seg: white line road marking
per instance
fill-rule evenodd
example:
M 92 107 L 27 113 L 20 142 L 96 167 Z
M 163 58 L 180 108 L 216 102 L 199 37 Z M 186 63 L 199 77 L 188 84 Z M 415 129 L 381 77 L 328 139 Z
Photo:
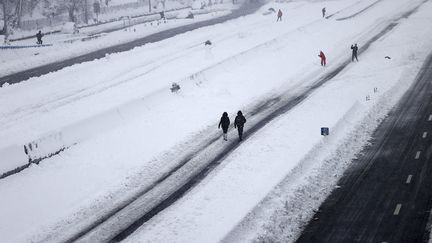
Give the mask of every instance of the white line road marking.
M 422 138 L 426 138 L 427 134 L 427 132 L 424 132 L 422 136 Z
M 419 159 L 421 151 L 417 151 L 415 158 L 415 159 Z
M 432 114 L 431 114 L 428 119 L 428 121 L 432 121 Z
M 408 175 L 406 182 L 406 184 L 410 184 L 412 177 L 412 175 Z
M 402 206 L 401 204 L 397 204 L 396 209 L 395 207 L 394 215 L 399 215 L 400 210 Z

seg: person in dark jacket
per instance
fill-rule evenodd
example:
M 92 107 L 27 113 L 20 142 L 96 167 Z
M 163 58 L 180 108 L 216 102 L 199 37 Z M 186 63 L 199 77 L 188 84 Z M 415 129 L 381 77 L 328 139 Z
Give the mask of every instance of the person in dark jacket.
M 40 30 L 39 31 L 36 35 L 37 40 L 37 44 L 43 45 L 41 44 L 43 43 L 42 40 L 43 35 Z
M 279 20 L 282 21 L 282 16 L 283 14 L 281 10 L 279 8 L 277 15 L 277 23 Z
M 235 117 L 234 128 L 238 129 L 239 140 L 242 141 L 243 131 L 244 124 L 246 123 L 246 119 L 243 115 L 241 111 L 238 111 L 236 118 Z
M 228 116 L 227 112 L 224 112 L 221 117 L 220 122 L 218 126 L 219 130 L 222 126 L 223 133 L 223 137 L 226 142 L 227 140 L 227 134 L 230 123 L 230 120 Z
M 326 12 L 326 11 L 325 7 L 323 8 L 322 9 L 322 16 L 324 19 Z
M 355 57 L 356 61 L 358 61 L 357 55 L 358 51 L 358 49 L 357 44 L 353 44 L 355 45 L 351 45 L 352 55 L 352 61 L 353 63 Z
M 325 55 L 321 50 L 318 56 L 319 58 L 320 56 L 321 62 L 321 66 L 326 66 L 326 56 Z

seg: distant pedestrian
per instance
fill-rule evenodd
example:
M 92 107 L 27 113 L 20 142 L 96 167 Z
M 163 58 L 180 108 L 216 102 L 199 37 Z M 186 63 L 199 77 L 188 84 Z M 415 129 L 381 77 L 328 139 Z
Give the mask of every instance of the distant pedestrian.
M 282 16 L 283 14 L 281 10 L 279 8 L 277 15 L 277 22 L 280 21 L 282 21 Z
M 218 126 L 219 130 L 222 126 L 223 133 L 223 137 L 226 142 L 227 140 L 227 134 L 230 123 L 230 120 L 228 116 L 227 112 L 224 112 L 221 117 L 220 122 Z
M 355 45 L 351 45 L 352 55 L 352 61 L 353 63 L 355 57 L 356 61 L 358 61 L 357 54 L 358 56 L 358 49 L 357 44 L 353 44 Z
M 241 111 L 238 111 L 236 118 L 235 117 L 234 128 L 238 129 L 239 140 L 242 141 L 243 132 L 244 124 L 246 123 L 246 119 L 243 115 Z
M 326 11 L 325 7 L 323 8 L 322 9 L 322 16 L 324 19 L 326 12 Z
M 36 35 L 37 40 L 37 44 L 42 45 L 43 43 L 42 39 L 43 35 L 40 30 L 39 31 Z
M 325 55 L 321 50 L 318 56 L 319 58 L 320 56 L 321 62 L 321 66 L 326 66 L 326 56 Z
M 164 11 L 163 11 L 159 12 L 159 13 L 162 20 L 165 20 L 165 15 Z

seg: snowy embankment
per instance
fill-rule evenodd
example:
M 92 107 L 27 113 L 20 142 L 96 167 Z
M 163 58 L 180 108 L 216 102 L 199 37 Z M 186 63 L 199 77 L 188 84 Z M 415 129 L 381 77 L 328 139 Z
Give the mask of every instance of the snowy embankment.
M 221 63 L 242 51 L 253 50 L 256 45 L 263 45 L 283 33 L 291 38 L 297 27 L 313 22 L 319 22 L 319 17 L 303 14 L 317 7 L 303 7 L 296 12 L 297 25 L 285 24 L 274 25 L 274 16 L 257 15 L 194 31 L 157 43 L 150 44 L 132 51 L 109 56 L 105 59 L 73 66 L 54 73 L 0 89 L 0 98 L 5 105 L 1 107 L 2 119 L 1 126 L 2 148 L 11 144 L 23 144 L 49 136 L 81 122 L 86 122 L 91 129 L 72 132 L 77 135 L 94 135 L 101 123 L 107 124 L 110 120 L 97 120 L 105 112 L 119 118 L 122 123 L 119 127 L 113 126 L 110 131 L 83 142 L 14 176 L 3 179 L 0 183 L 0 190 L 4 196 L 1 202 L 1 235 L 10 241 L 19 242 L 38 235 L 42 237 L 59 227 L 73 230 L 79 223 L 83 224 L 96 218 L 139 189 L 152 183 L 175 165 L 165 151 L 172 150 L 168 155 L 176 156 L 191 148 L 188 143 L 175 147 L 180 141 L 195 140 L 199 143 L 205 133 L 209 131 L 209 124 L 214 124 L 223 109 L 235 110 L 239 108 L 238 104 L 248 103 L 256 97 L 262 95 L 262 90 L 271 90 L 272 86 L 267 81 L 243 77 L 237 84 L 235 76 L 242 72 L 238 67 L 245 64 L 238 63 L 229 67 L 222 67 L 222 74 L 235 70 L 236 75 L 226 79 L 216 76 L 209 82 L 201 83 L 193 78 L 202 70 Z M 171 83 L 190 76 L 189 82 L 181 83 L 182 89 L 179 95 L 170 94 L 168 88 Z M 252 80 L 258 87 L 244 94 L 243 86 Z M 215 44 L 209 48 L 202 47 L 202 43 L 209 38 Z M 276 78 L 272 82 L 283 83 L 284 78 Z M 75 222 L 72 228 L 67 222 Z M 288 7 L 294 7 L 300 4 L 292 4 Z M 12 218 L 21 218 L 17 222 Z
M 249 56 L 253 56 L 255 47 L 270 40 L 279 34 L 273 30 L 266 30 L 268 25 L 259 18 L 251 21 L 241 21 L 241 31 L 235 31 L 239 29 L 238 21 L 212 28 L 213 34 L 196 32 L 193 36 L 186 39 L 184 34 L 181 42 L 173 39 L 139 48 L 134 51 L 134 58 L 128 53 L 123 53 L 91 63 L 67 68 L 60 72 L 50 74 L 40 78 L 33 78 L 26 82 L 6 87 L 0 90 L 1 98 L 4 102 L 16 101 L 2 108 L 1 112 L 5 115 L 1 118 L 2 124 L 0 133 L 5 139 L 0 142 L 0 147 L 5 147 L 13 144 L 24 145 L 60 133 L 76 134 L 87 137 L 98 133 L 106 127 L 115 127 L 111 123 L 123 119 L 120 113 L 129 112 L 141 113 L 148 106 L 149 98 L 163 95 L 163 99 L 172 99 L 171 95 L 166 93 L 171 82 L 180 81 L 178 77 L 186 77 L 185 81 L 193 82 L 203 75 L 202 70 L 210 68 L 206 73 L 210 72 L 214 75 L 230 66 L 235 67 L 238 63 L 236 54 L 251 50 Z M 94 100 L 93 104 L 98 104 L 99 96 L 106 97 L 98 106 L 87 107 L 88 99 Z M 66 139 L 62 147 L 68 147 L 82 139 Z M 201 44 L 209 37 L 216 45 L 215 47 L 205 47 Z M 298 18 L 299 23 L 309 22 L 313 17 Z M 262 32 L 250 32 L 258 27 Z M 295 30 L 296 26 L 292 26 L 286 31 Z M 180 69 L 177 62 L 184 63 Z M 130 87 L 134 87 L 135 91 L 131 92 Z M 120 95 L 126 91 L 129 95 Z M 257 38 L 261 33 L 266 35 Z M 275 27 L 281 29 L 283 25 Z M 195 63 L 191 67 L 188 63 Z M 141 97 L 147 97 L 144 101 Z M 41 114 L 35 117 L 35 113 Z
M 164 25 L 167 21 L 162 20 L 160 14 L 156 12 L 156 14 L 127 19 L 129 18 L 124 18 L 123 20 L 107 23 L 102 26 L 100 25 L 92 26 L 80 29 L 80 33 L 91 35 L 99 34 L 105 32 L 110 32 L 114 30 L 127 28 L 125 27 L 129 26 L 136 30 L 135 26 L 143 23 L 147 23 L 147 25 Z M 231 4 L 225 4 L 223 5 L 217 5 L 203 9 L 194 9 L 186 8 L 178 10 L 172 10 L 164 13 L 166 20 L 185 19 L 181 16 L 187 16 L 190 12 L 195 16 L 213 14 L 213 18 L 217 12 L 219 17 L 223 14 L 228 14 L 231 10 L 237 8 Z
M 233 114 L 239 109 L 243 109 L 247 116 L 250 109 L 276 95 L 293 96 L 309 88 L 314 80 L 336 68 L 347 60 L 350 42 L 363 43 L 380 31 L 397 15 L 412 6 L 413 0 L 384 1 L 351 21 L 330 21 L 320 18 L 321 3 L 293 3 L 276 5 L 292 15 L 280 23 L 275 23 L 275 16 L 258 14 L 180 35 L 165 41 L 111 56 L 105 59 L 73 66 L 64 70 L 0 89 L 0 101 L 9 105 L 0 107 L 3 115 L 0 130 L 2 146 L 29 142 L 76 125 L 77 130 L 72 134 L 89 136 L 57 155 L 16 175 L 0 180 L 0 234 L 6 241 L 17 242 L 61 239 L 62 233 L 72 231 L 96 219 L 138 191 L 153 183 L 175 166 L 176 158 L 184 155 L 202 142 L 214 138 L 216 124 L 222 110 Z M 397 98 L 397 93 L 389 92 L 405 70 L 409 70 L 399 92 L 403 92 L 424 57 L 422 43 L 430 44 L 430 33 L 421 33 L 424 37 L 417 47 L 412 45 L 390 62 L 383 58 L 388 51 L 395 52 L 391 44 L 385 43 L 390 37 L 380 40 L 376 45 L 386 44 L 384 49 L 373 49 L 361 56 L 361 62 L 350 66 L 337 78 L 290 112 L 271 123 L 271 127 L 250 137 L 200 185 L 184 198 L 144 226 L 145 237 L 138 233 L 137 238 L 167 241 L 177 232 L 177 240 L 198 241 L 208 235 L 207 241 L 222 239 L 276 185 L 295 168 L 303 164 L 304 157 L 323 141 L 318 132 L 320 126 L 330 126 L 331 132 L 329 154 L 333 151 L 355 124 L 379 102 L 379 96 L 388 93 Z M 317 55 L 320 48 L 326 52 L 329 65 L 324 69 L 318 65 Z M 333 1 L 327 8 L 343 9 L 355 1 Z M 178 95 L 170 94 L 168 88 L 172 81 L 179 82 L 182 88 Z M 377 75 L 365 77 L 366 82 L 355 74 L 370 72 L 376 70 Z M 207 39 L 216 40 L 211 48 L 202 47 L 202 42 Z M 164 231 L 164 226 L 172 230 L 162 240 L 157 234 Z M 412 63 L 408 66 L 395 72 L 395 65 Z M 97 127 L 102 124 L 108 124 L 105 130 L 98 132 Z M 391 72 L 393 76 L 380 75 L 383 69 Z M 364 102 L 365 95 L 371 93 L 372 101 Z M 404 56 L 413 57 L 406 62 L 400 61 Z M 311 160 L 310 164 L 319 166 L 320 162 Z M 235 131 L 230 131 L 230 139 L 235 138 Z M 254 188 L 253 193 L 239 193 Z M 384 10 L 387 18 L 379 18 Z M 380 93 L 372 94 L 374 86 Z M 218 220 L 224 221 L 226 225 L 217 224 Z M 253 124 L 254 119 L 250 119 L 246 125 Z M 384 80 L 376 85 L 376 78 Z M 315 107 L 320 107 L 320 112 L 316 114 Z M 188 216 L 188 210 L 195 210 Z
M 172 19 L 165 21 L 160 21 L 160 15 L 155 15 L 134 19 L 114 22 L 98 26 L 83 28 L 79 36 L 62 33 L 47 35 L 43 38 L 44 43 L 54 44 L 43 48 L 11 49 L 1 50 L 0 64 L 0 72 L 3 77 L 21 71 L 37 67 L 75 57 L 112 46 L 130 42 L 158 32 L 190 24 L 223 16 L 229 14 L 234 9 L 238 7 L 230 4 L 226 4 L 202 10 L 192 10 L 195 15 L 194 19 Z M 35 44 L 36 39 L 30 39 L 14 42 L 13 45 L 18 45 L 23 46 Z M 108 30 L 116 29 L 129 24 L 133 24 L 133 27 L 120 30 L 107 34 L 101 32 Z M 189 10 L 180 10 L 173 13 L 167 13 L 167 17 L 173 17 L 172 14 L 182 14 L 183 11 L 191 11 Z M 101 33 L 90 38 L 94 33 Z M 136 24 L 143 22 L 142 24 Z
M 311 218 L 321 203 L 336 185 L 338 179 L 350 162 L 367 142 L 375 128 L 410 86 L 429 52 L 423 52 L 432 48 L 432 30 L 425 31 L 424 27 L 431 22 L 432 18 L 429 14 L 432 9 L 432 4 L 428 3 L 415 14 L 399 26 L 389 35 L 379 39 L 365 54 L 361 55 L 361 62 L 350 66 L 346 71 L 290 112 L 271 123 L 259 133 L 252 137 L 222 163 L 219 169 L 201 183 L 173 206 L 148 222 L 126 242 L 216 242 L 225 236 L 223 242 L 246 242 L 255 240 L 261 242 L 291 242 L 296 239 L 303 225 Z M 321 137 L 318 130 L 322 126 L 330 126 L 330 137 Z M 391 60 L 384 59 L 386 55 L 391 55 Z M 291 171 L 287 177 L 285 171 Z M 421 39 L 420 43 L 415 41 Z
M 103 28 L 104 25 L 109 23 L 116 22 L 127 16 L 134 18 L 146 15 L 159 15 L 159 11 L 170 11 L 182 9 L 190 9 L 190 6 L 183 5 L 178 2 L 173 2 L 171 1 L 167 3 L 165 10 L 159 9 L 153 9 L 154 13 L 148 12 L 148 7 L 132 8 L 125 7 L 119 9 L 118 7 L 106 13 L 101 14 L 97 17 L 99 22 L 95 23 L 94 19 L 89 19 L 89 24 L 82 23 L 77 26 L 81 29 L 84 29 L 88 27 L 100 25 Z M 30 21 L 32 23 L 25 24 L 24 30 L 20 29 L 15 30 L 9 37 L 9 41 L 13 42 L 34 37 L 35 33 L 40 30 L 44 33 L 55 34 L 62 31 L 64 23 L 68 19 L 67 15 L 63 16 L 63 21 L 56 22 L 53 19 L 52 26 L 41 27 L 37 24 L 39 18 L 44 23 L 44 17 L 41 12 L 33 13 L 33 17 L 27 16 L 23 16 L 22 20 L 26 21 Z M 34 29 L 28 30 L 32 25 Z

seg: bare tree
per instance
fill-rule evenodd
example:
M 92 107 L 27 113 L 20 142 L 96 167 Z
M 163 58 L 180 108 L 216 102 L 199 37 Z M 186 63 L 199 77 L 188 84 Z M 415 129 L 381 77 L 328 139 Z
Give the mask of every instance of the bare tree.
M 2 32 L 4 36 L 4 43 L 8 43 L 9 41 L 9 36 L 13 25 L 16 20 L 17 15 L 16 10 L 16 4 L 17 4 L 16 0 L 0 0 L 1 7 L 3 19 L 3 27 Z
M 16 25 L 19 29 L 21 26 L 21 19 L 23 12 L 23 0 L 16 0 L 15 13 L 16 11 Z
M 26 0 L 24 1 L 23 2 L 24 8 L 26 11 L 30 16 L 31 17 L 33 16 L 33 12 L 38 5 L 42 2 L 44 2 L 44 5 L 47 0 L 41 1 L 43 0 Z
M 78 21 L 77 20 L 76 18 L 76 14 L 82 7 L 82 5 L 84 0 L 56 0 L 56 1 L 61 9 L 65 9 L 68 13 L 69 19 L 69 21 L 74 22 Z
M 62 13 L 63 9 L 59 2 L 55 0 L 44 0 L 42 14 L 49 19 L 50 23 L 50 25 L 52 25 L 52 21 L 54 17 Z

